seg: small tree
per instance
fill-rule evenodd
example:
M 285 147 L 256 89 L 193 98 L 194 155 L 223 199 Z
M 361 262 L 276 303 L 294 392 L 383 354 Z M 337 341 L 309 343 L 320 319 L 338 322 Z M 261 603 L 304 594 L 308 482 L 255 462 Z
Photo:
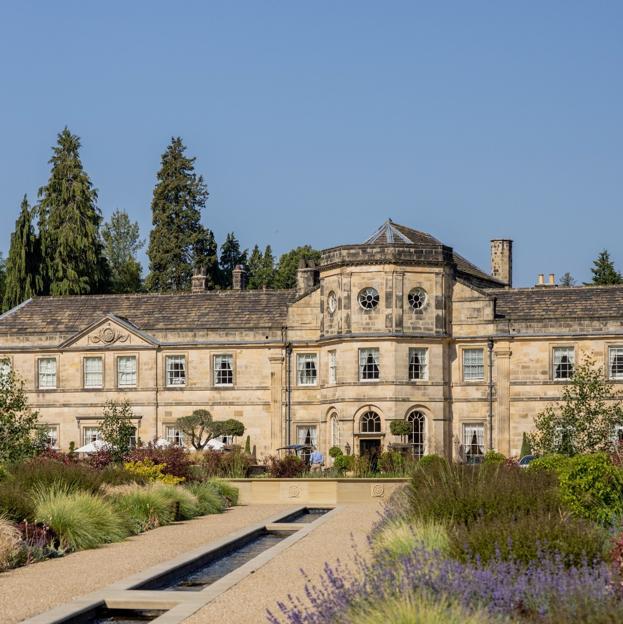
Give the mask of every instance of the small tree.
M 0 372 L 0 463 L 19 461 L 37 454 L 45 445 L 46 434 L 39 420 L 39 413 L 30 409 L 24 387 L 24 381 L 16 375 L 14 371 Z
M 520 453 L 520 458 L 528 455 L 532 455 L 532 448 L 530 442 L 529 436 L 524 431 L 522 439 L 522 443 Z
M 214 421 L 209 411 L 202 409 L 194 411 L 191 415 L 179 418 L 176 423 L 178 428 L 183 432 L 185 437 L 196 450 L 203 450 L 212 439 L 225 435 L 236 436 L 240 436 L 244 434 L 245 429 L 243 424 L 239 421 L 233 419 L 229 419 L 225 421 Z
M 579 453 L 591 453 L 611 450 L 614 443 L 615 426 L 623 424 L 623 410 L 617 395 L 605 378 L 603 371 L 588 357 L 576 367 L 570 383 L 563 388 L 562 400 L 557 406 L 549 406 L 535 417 L 535 432 L 528 437 L 533 449 L 539 454 L 558 453 L 569 455 Z
M 570 272 L 566 272 L 560 277 L 559 284 L 562 286 L 570 287 L 576 285 L 576 281 L 575 279 Z
M 404 441 L 405 436 L 412 432 L 412 425 L 404 420 L 395 420 L 390 422 L 390 430 L 393 435 L 400 436 L 401 442 L 405 442 Z
M 623 283 L 623 278 L 620 273 L 616 270 L 614 263 L 611 259 L 608 251 L 604 249 L 598 256 L 596 260 L 593 262 L 594 266 L 591 270 L 593 276 L 591 284 L 596 285 L 614 285 Z
M 111 400 L 107 402 L 103 412 L 103 419 L 100 427 L 101 437 L 110 447 L 110 451 L 114 461 L 118 462 L 123 460 L 127 455 L 131 447 L 132 439 L 135 434 L 135 428 L 132 424 L 133 412 L 127 398 L 124 402 L 120 403 Z

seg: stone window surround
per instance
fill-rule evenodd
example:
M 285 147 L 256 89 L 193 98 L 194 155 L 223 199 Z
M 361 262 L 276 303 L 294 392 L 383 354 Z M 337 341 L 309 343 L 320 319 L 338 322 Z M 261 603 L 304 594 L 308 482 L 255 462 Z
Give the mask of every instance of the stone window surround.
M 488 359 L 486 355 L 487 348 L 486 344 L 478 343 L 471 344 L 466 344 L 458 347 L 458 358 L 460 370 L 459 373 L 459 378 L 463 384 L 481 384 L 485 383 L 488 375 Z M 469 350 L 476 350 L 477 348 L 483 351 L 483 374 L 482 378 L 476 379 L 465 379 L 464 360 L 464 351 Z
M 382 378 L 380 373 L 382 369 L 381 356 L 381 351 L 380 346 L 367 346 L 357 348 L 357 381 L 360 383 L 379 383 Z M 365 351 L 376 352 L 376 365 L 378 369 L 378 376 L 375 378 L 363 378 L 362 361 L 362 352 Z
M 231 351 L 220 351 L 218 352 L 214 352 L 210 354 L 211 381 L 214 388 L 222 389 L 233 388 L 237 385 L 237 362 L 235 353 Z M 216 358 L 226 356 L 231 357 L 232 383 L 230 384 L 220 384 L 216 383 Z M 187 378 L 188 376 L 188 370 L 187 372 Z
M 430 375 L 430 347 L 417 345 L 408 347 L 407 362 L 407 378 L 410 383 L 416 383 L 424 381 L 429 381 Z M 425 360 L 424 365 L 424 376 L 417 378 L 412 377 L 411 372 L 411 357 L 414 350 L 423 351 Z
M 105 388 L 106 376 L 106 364 L 105 360 L 104 355 L 90 355 L 83 355 L 81 359 L 82 377 L 82 388 L 85 390 L 100 390 Z M 96 386 L 87 386 L 86 379 L 87 372 L 86 369 L 86 359 L 99 359 L 102 364 L 102 369 L 101 373 L 102 379 L 101 384 Z
M 296 352 L 294 360 L 295 362 L 294 370 L 295 376 L 295 384 L 297 388 L 304 388 L 317 387 L 319 382 L 319 355 L 317 351 L 309 351 L 305 350 L 305 351 Z M 299 356 L 313 356 L 315 364 L 316 375 L 315 379 L 313 383 L 300 383 L 299 372 Z
M 175 351 L 176 352 L 166 352 L 162 354 L 162 363 L 163 385 L 168 390 L 182 390 L 189 387 L 189 362 L 188 353 Z M 184 358 L 184 371 L 185 375 L 184 380 L 185 380 L 184 384 L 168 384 L 168 368 L 167 366 L 168 358 L 177 358 L 181 357 Z
M 115 355 L 115 389 L 120 390 L 127 390 L 136 389 L 140 388 L 140 357 L 138 352 L 130 352 L 126 353 L 120 353 Z M 136 366 L 136 383 L 132 385 L 119 385 L 119 359 L 125 357 L 131 357 L 135 358 Z
M 50 430 L 55 429 L 56 431 L 56 444 L 50 447 L 55 450 L 61 449 L 60 438 L 60 434 L 61 428 L 59 423 L 44 423 L 46 430 Z
M 619 341 L 620 342 L 607 343 L 605 344 L 604 363 L 605 361 L 606 376 L 607 380 L 615 383 L 619 382 L 623 382 L 623 375 L 619 376 L 612 376 L 611 365 L 611 350 L 616 349 L 623 349 L 623 342 Z
M 49 355 L 37 356 L 35 359 L 35 384 L 37 392 L 50 392 L 58 390 L 61 388 L 60 361 L 60 355 L 56 354 L 51 354 Z M 39 364 L 43 360 L 56 360 L 56 372 L 55 387 L 40 387 Z
M 549 344 L 549 380 L 555 383 L 568 383 L 571 377 L 559 378 L 555 376 L 554 366 L 555 368 L 554 359 L 554 351 L 557 349 L 573 349 L 573 367 L 577 366 L 577 349 L 575 343 L 563 342 L 553 342 Z

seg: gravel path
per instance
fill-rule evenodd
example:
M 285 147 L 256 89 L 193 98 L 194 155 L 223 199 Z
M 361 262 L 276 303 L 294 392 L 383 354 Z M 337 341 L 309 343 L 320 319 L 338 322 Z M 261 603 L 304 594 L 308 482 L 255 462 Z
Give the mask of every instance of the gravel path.
M 267 622 L 265 610 L 270 609 L 276 614 L 276 601 L 285 601 L 289 594 L 303 596 L 305 581 L 300 571 L 301 567 L 315 581 L 322 572 L 325 562 L 334 563 L 338 559 L 345 564 L 352 556 L 352 543 L 356 544 L 360 553 L 364 554 L 367 549 L 367 536 L 373 524 L 377 521 L 381 505 L 376 503 L 343 505 L 333 517 L 258 570 L 186 620 L 184 624 L 202 624 L 217 622 L 221 624 L 260 624 Z
M 249 525 L 257 523 L 292 507 L 288 505 L 253 505 L 233 508 L 224 514 L 207 516 L 153 530 L 120 543 L 111 544 L 99 549 L 78 552 L 62 558 L 49 560 L 0 574 L 0 624 L 12 624 L 104 587 L 153 565 L 166 561 Z

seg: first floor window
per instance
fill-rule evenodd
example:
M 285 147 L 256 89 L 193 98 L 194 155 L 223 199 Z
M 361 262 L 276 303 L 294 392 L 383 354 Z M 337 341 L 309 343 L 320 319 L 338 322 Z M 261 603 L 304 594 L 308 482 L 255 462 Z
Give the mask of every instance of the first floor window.
M 118 387 L 122 388 L 125 387 L 135 387 L 137 384 L 137 360 L 136 356 L 122 356 L 117 358 L 117 379 Z
M 557 347 L 553 349 L 553 378 L 556 380 L 564 380 L 569 379 L 573 376 L 575 360 L 575 352 L 574 347 Z
M 214 356 L 214 384 L 219 386 L 228 385 L 233 385 L 234 381 L 233 376 L 233 356 L 228 354 L 224 355 L 218 355 Z
M 328 383 L 332 385 L 337 384 L 337 367 L 336 352 L 337 351 L 333 350 L 328 352 L 329 362 L 329 376 Z
M 316 385 L 317 381 L 317 358 L 316 354 L 297 354 L 297 381 L 298 385 Z
M 381 433 L 381 421 L 380 417 L 377 413 L 372 411 L 368 411 L 361 416 L 360 423 L 360 433 Z
M 103 388 L 103 361 L 101 357 L 86 357 L 84 360 L 84 388 Z
M 463 349 L 463 377 L 464 381 L 479 381 L 484 380 L 484 351 L 480 348 Z
M 411 446 L 412 453 L 415 458 L 420 459 L 425 453 L 425 417 L 423 413 L 419 411 L 413 411 L 407 416 L 407 421 L 411 426 L 411 431 L 407 437 L 408 442 Z
M 484 457 L 485 450 L 484 443 L 484 425 L 480 423 L 476 424 L 467 424 L 463 425 L 463 449 L 466 463 L 471 464 L 481 463 Z
M 166 356 L 166 386 L 184 386 L 186 383 L 186 373 L 185 356 Z
M 38 387 L 41 389 L 55 389 L 57 386 L 57 360 L 54 358 L 42 358 L 38 360 Z
M 6 358 L 0 358 L 0 378 L 4 377 L 9 375 L 11 371 L 11 363 L 10 359 Z
M 55 449 L 59 449 L 59 425 L 50 425 L 45 428 L 46 434 L 46 443 L 49 448 Z
M 83 444 L 86 445 L 90 443 L 99 441 L 101 438 L 100 428 L 98 427 L 89 426 L 83 429 Z
M 180 446 L 184 446 L 184 437 L 183 432 L 174 426 L 165 426 L 165 438 L 168 443 L 172 445 Z
M 609 355 L 608 359 L 609 363 L 609 378 L 614 380 L 623 379 L 623 347 L 609 347 Z
M 422 380 L 426 380 L 428 377 L 428 349 L 424 348 L 409 348 L 409 381 Z
M 305 447 L 302 453 L 302 458 L 306 463 L 309 461 L 309 457 L 311 453 L 311 449 L 317 447 L 317 430 L 316 426 L 309 426 L 305 425 L 303 426 L 297 426 L 297 443 Z
M 359 362 L 360 380 L 378 380 L 380 376 L 379 361 L 379 349 L 376 348 L 359 349 Z

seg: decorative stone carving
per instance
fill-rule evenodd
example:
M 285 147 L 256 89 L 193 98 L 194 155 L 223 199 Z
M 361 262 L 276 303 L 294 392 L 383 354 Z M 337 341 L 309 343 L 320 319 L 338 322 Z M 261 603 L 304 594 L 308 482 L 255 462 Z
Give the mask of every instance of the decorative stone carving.
M 130 333 L 122 333 L 109 324 L 102 327 L 94 334 L 89 337 L 89 342 L 96 344 L 100 344 L 111 345 L 117 343 L 117 342 L 124 343 L 128 341 L 130 337 Z
M 382 484 L 373 484 L 371 487 L 371 496 L 374 497 L 383 497 L 384 495 L 384 485 Z
M 288 497 L 291 498 L 296 498 L 300 497 L 301 493 L 301 490 L 299 486 L 295 485 L 290 485 L 288 491 Z

